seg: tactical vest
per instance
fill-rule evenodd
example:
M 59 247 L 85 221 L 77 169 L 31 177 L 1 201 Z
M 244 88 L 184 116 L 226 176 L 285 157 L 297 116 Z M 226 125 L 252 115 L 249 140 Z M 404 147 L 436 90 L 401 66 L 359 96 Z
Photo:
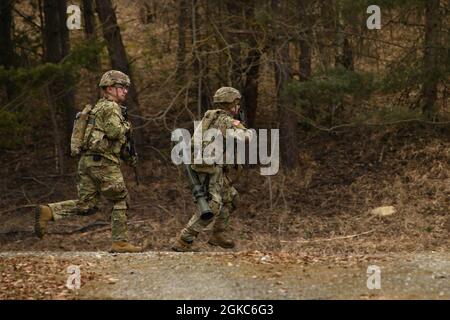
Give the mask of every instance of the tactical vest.
M 201 126 L 202 134 L 212 126 L 216 121 L 222 113 L 228 114 L 225 110 L 217 109 L 215 110 L 210 110 L 206 112 L 204 117 L 199 125 L 195 130 L 196 132 Z M 192 169 L 198 172 L 203 173 L 207 173 L 211 174 L 214 173 L 215 164 L 209 164 L 205 163 L 199 164 L 194 164 L 194 138 L 193 136 L 191 143 L 192 148 L 191 153 L 192 156 L 191 161 L 191 165 Z M 201 149 L 202 155 L 204 149 L 210 142 L 203 141 L 202 150 Z M 195 137 L 195 131 L 194 135 Z

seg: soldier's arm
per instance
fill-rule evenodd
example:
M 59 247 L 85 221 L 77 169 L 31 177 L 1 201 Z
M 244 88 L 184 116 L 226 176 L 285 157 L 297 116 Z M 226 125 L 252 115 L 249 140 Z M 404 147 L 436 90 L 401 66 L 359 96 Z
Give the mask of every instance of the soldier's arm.
M 250 141 L 253 137 L 253 132 L 245 127 L 242 123 L 241 121 L 234 119 L 231 117 L 227 116 L 224 120 L 224 127 L 227 129 L 236 129 L 234 130 L 229 130 L 228 133 L 231 137 L 238 139 L 236 140 L 245 141 Z
M 104 109 L 103 113 L 103 117 L 105 134 L 108 139 L 114 140 L 118 139 L 124 135 L 130 129 L 125 126 L 120 113 L 120 109 L 118 107 L 111 104 Z

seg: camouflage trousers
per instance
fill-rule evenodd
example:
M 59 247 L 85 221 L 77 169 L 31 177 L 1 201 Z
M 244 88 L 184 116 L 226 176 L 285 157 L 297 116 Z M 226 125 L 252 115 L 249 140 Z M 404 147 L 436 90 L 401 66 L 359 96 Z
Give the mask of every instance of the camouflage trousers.
M 238 192 L 231 184 L 228 178 L 224 174 L 223 168 L 217 166 L 212 174 L 198 173 L 200 181 L 204 184 L 206 179 L 209 179 L 208 190 L 210 197 L 208 204 L 214 215 L 213 217 L 202 217 L 200 212 L 196 212 L 191 218 L 184 229 L 181 232 L 180 238 L 185 241 L 190 242 L 194 240 L 200 232 L 212 223 L 214 223 L 213 228 L 213 232 L 222 232 L 227 230 L 230 213 L 235 210 L 238 197 Z
M 113 241 L 128 241 L 127 223 L 128 193 L 119 165 L 107 159 L 100 157 L 94 160 L 94 157 L 90 155 L 83 155 L 80 159 L 78 166 L 77 177 L 78 200 L 70 200 L 48 204 L 52 211 L 53 217 L 55 221 L 74 215 L 90 215 L 96 213 L 98 209 L 97 205 L 102 195 L 105 198 L 113 205 L 111 219 L 112 237 Z

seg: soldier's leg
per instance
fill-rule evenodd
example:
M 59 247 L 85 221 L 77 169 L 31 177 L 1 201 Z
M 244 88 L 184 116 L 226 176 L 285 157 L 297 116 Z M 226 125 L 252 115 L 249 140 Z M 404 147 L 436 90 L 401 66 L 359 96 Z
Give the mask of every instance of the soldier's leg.
M 231 212 L 234 211 L 238 197 L 238 192 L 234 187 L 230 186 L 225 186 L 222 199 L 223 203 L 220 211 L 215 220 L 211 237 L 208 242 L 209 244 L 222 247 L 223 248 L 233 248 L 235 245 L 234 241 L 227 235 L 226 230 L 228 229 L 229 217 Z
M 138 252 L 143 251 L 141 247 L 131 245 L 129 242 L 127 223 L 128 197 L 128 192 L 124 181 L 122 173 L 118 165 L 109 165 L 95 168 L 95 174 L 101 182 L 101 194 L 113 204 L 111 216 L 111 220 L 112 238 L 113 244 L 111 248 L 111 252 Z
M 239 196 L 237 191 L 234 187 L 230 186 L 225 188 L 223 196 L 223 205 L 220 211 L 215 220 L 213 231 L 216 232 L 221 232 L 225 231 L 228 227 L 230 214 L 236 209 L 236 205 L 239 198 Z
M 127 201 L 128 193 L 119 165 L 108 165 L 106 166 L 101 166 L 92 168 L 92 173 L 99 181 L 101 193 L 105 198 L 111 202 L 113 206 L 112 208 L 111 221 L 112 235 L 113 241 L 128 241 L 127 220 L 127 212 L 128 206 Z
M 91 214 L 96 212 L 98 199 L 98 194 L 95 183 L 89 175 L 89 173 L 84 163 L 83 159 L 80 159 L 77 175 L 78 200 L 69 200 L 37 206 L 35 210 L 35 233 L 41 239 L 44 235 L 49 221 L 56 221 L 71 216 L 81 214 Z
M 78 194 L 79 200 L 69 200 L 56 203 L 52 203 L 48 205 L 51 209 L 53 216 L 53 220 L 58 220 L 75 215 L 90 215 L 95 213 L 99 210 L 97 206 L 99 195 L 98 188 L 95 182 L 90 175 L 88 171 L 85 170 L 81 171 L 79 169 L 77 183 Z
M 184 241 L 190 243 L 197 237 L 200 232 L 204 230 L 213 220 L 213 217 L 219 214 L 220 208 L 220 204 L 215 201 L 209 201 L 208 205 L 213 213 L 213 215 L 205 215 L 203 216 L 196 212 L 191 218 L 184 229 L 181 231 L 180 238 Z
M 202 215 L 198 212 L 194 214 L 190 220 L 187 225 L 181 232 L 180 238 L 184 241 L 189 243 L 193 241 L 202 230 L 210 224 L 213 220 L 213 218 L 219 214 L 222 202 L 223 174 L 223 170 L 218 166 L 214 173 L 209 175 L 205 174 L 200 174 L 199 177 L 202 183 L 204 183 L 205 179 L 209 178 L 209 183 L 208 190 L 210 198 L 208 204 L 210 208 L 213 213 L 212 215 Z

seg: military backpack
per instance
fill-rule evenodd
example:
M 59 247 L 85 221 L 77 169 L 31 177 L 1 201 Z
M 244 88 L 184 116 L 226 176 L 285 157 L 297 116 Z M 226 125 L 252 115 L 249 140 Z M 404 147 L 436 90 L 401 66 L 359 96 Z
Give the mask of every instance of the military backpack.
M 71 141 L 71 155 L 75 157 L 76 156 L 80 155 L 81 151 L 86 150 L 87 140 L 92 124 L 88 127 L 89 123 L 94 121 L 93 117 L 94 115 L 90 113 L 93 108 L 91 104 L 87 104 L 81 112 L 78 112 L 75 118 L 72 132 Z

